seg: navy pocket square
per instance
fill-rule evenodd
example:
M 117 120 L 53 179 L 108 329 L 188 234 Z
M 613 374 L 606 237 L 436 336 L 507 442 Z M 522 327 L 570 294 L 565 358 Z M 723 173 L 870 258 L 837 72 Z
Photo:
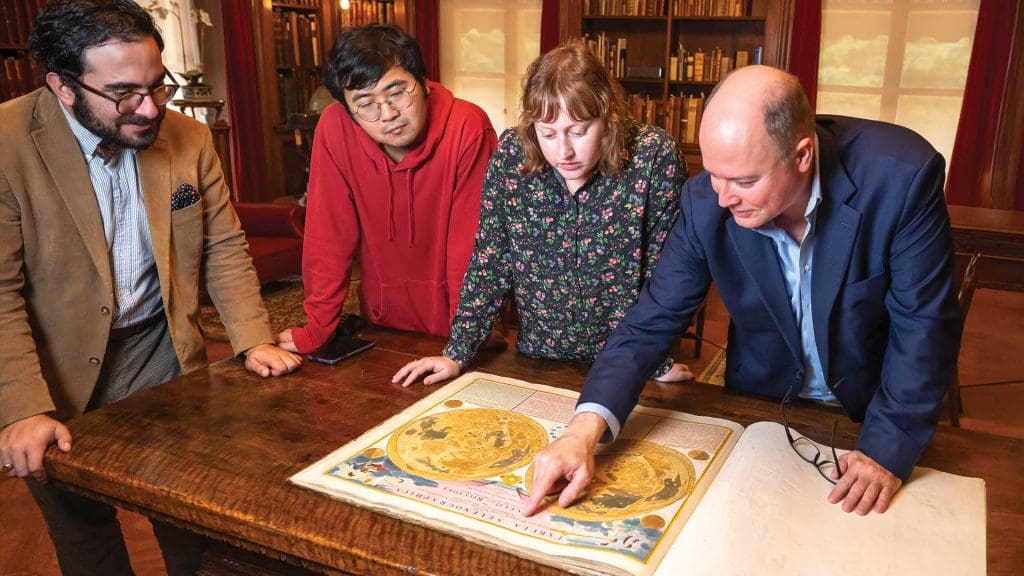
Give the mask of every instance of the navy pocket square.
M 200 197 L 196 190 L 189 184 L 181 184 L 171 197 L 171 208 L 172 212 L 185 208 L 194 204 L 200 200 Z

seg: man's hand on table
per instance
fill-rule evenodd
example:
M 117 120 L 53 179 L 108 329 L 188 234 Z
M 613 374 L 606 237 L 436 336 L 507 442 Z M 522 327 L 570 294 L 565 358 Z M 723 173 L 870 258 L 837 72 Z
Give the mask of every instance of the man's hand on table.
M 420 358 L 405 365 L 393 376 L 392 382 L 397 383 L 401 381 L 403 387 L 407 387 L 424 374 L 430 374 L 423 379 L 424 385 L 429 385 L 458 376 L 462 370 L 457 362 L 445 356 L 433 356 Z
M 278 346 L 270 344 L 262 344 L 253 347 L 246 351 L 245 366 L 248 370 L 264 377 L 277 376 L 289 373 L 299 367 L 302 361 L 301 356 L 290 352 Z
M 594 476 L 594 452 L 599 441 L 607 426 L 605 421 L 598 413 L 584 412 L 574 416 L 560 437 L 538 453 L 534 458 L 534 472 L 532 482 L 532 492 L 522 508 L 523 516 L 531 516 L 540 509 L 547 495 L 562 490 L 557 503 L 563 508 L 568 507 L 582 494 Z
M 45 414 L 39 414 L 13 422 L 0 430 L 0 469 L 9 477 L 31 477 L 40 482 L 46 482 L 46 474 L 43 465 L 43 456 L 48 446 L 56 441 L 60 450 L 67 452 L 71 451 L 72 439 L 70 431 L 65 425 Z
M 886 511 L 893 497 L 903 484 L 901 480 L 862 452 L 855 450 L 839 457 L 839 464 L 842 475 L 828 497 L 828 501 L 833 504 L 842 501 L 843 512 L 855 512 L 859 515 L 866 515 L 872 510 L 880 514 Z

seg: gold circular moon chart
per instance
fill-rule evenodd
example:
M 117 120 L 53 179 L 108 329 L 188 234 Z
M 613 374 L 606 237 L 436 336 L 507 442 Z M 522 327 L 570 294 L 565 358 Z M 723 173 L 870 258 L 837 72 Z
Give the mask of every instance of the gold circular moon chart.
M 568 508 L 562 508 L 553 502 L 548 509 L 552 514 L 576 520 L 587 521 L 616 520 L 640 516 L 668 505 L 687 495 L 692 490 L 695 479 L 695 471 L 691 462 L 682 454 L 654 443 L 638 440 L 624 440 L 615 443 L 602 453 L 597 455 L 595 461 L 595 476 L 583 497 Z M 528 489 L 532 490 L 533 465 L 526 473 Z
M 470 408 L 439 413 L 419 418 L 404 425 L 393 433 L 387 445 L 388 456 L 399 468 L 411 474 L 434 480 L 477 480 L 502 475 L 526 465 L 538 451 L 548 444 L 548 434 L 541 425 L 526 417 L 509 411 L 483 408 Z

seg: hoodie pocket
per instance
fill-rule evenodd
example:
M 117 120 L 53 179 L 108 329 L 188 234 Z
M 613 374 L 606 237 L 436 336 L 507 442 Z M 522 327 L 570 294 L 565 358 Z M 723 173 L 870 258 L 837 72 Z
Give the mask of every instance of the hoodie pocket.
M 447 292 L 447 282 L 423 281 L 406 281 L 392 284 L 381 283 L 377 303 L 370 303 L 369 310 L 372 322 L 379 325 L 398 329 L 442 335 L 447 334 L 450 319 Z

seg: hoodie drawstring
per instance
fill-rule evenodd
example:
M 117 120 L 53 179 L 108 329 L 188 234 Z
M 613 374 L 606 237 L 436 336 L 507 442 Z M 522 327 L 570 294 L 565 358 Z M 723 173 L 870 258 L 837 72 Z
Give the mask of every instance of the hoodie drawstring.
M 413 177 L 412 170 L 405 170 L 406 179 L 407 201 L 408 221 L 407 225 L 409 238 L 409 247 L 415 246 L 415 239 L 413 185 Z M 392 178 L 392 172 L 388 169 L 387 174 L 388 197 L 387 206 L 388 217 L 387 228 L 387 237 L 389 241 L 394 241 L 395 237 L 394 206 L 394 199 L 395 191 Z
M 413 195 L 413 172 L 411 169 L 406 171 L 407 188 L 408 220 L 409 247 L 413 247 L 415 243 L 414 240 L 414 234 L 415 230 L 414 226 Z
M 387 224 L 387 237 L 389 241 L 393 241 L 395 237 L 394 214 L 394 189 L 391 172 L 390 170 L 384 170 L 387 174 L 388 197 L 387 204 L 387 213 L 388 217 Z

